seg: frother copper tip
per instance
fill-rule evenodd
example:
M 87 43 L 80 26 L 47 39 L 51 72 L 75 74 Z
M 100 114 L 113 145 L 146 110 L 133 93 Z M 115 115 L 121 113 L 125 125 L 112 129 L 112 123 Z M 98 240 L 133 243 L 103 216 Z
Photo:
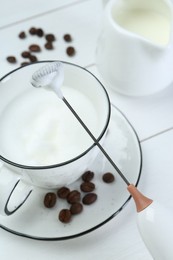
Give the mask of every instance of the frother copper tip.
M 129 192 L 132 196 L 135 202 L 136 206 L 137 213 L 138 212 L 140 212 L 149 206 L 149 205 L 154 201 L 150 199 L 145 196 L 140 192 L 138 190 L 133 184 L 129 184 L 127 188 Z

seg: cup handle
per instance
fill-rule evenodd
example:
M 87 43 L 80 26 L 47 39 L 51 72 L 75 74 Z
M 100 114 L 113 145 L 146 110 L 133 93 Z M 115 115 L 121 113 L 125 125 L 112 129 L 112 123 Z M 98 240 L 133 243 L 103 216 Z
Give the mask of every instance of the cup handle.
M 5 204 L 4 209 L 5 214 L 9 216 L 16 212 L 26 201 L 30 195 L 32 191 L 31 187 L 25 184 L 20 180 L 18 180 L 15 184 L 10 193 Z
M 11 172 L 5 165 L 1 164 L 0 169 L 0 179 L 2 183 L 0 185 L 1 192 L 0 199 L 0 214 L 3 215 L 9 216 L 13 214 L 25 203 L 32 192 L 33 188 L 26 183 L 21 180 L 19 175 L 16 174 Z

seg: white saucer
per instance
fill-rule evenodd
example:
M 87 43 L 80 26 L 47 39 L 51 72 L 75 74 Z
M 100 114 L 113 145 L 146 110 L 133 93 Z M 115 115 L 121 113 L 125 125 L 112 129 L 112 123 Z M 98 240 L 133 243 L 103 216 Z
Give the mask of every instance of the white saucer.
M 93 165 L 88 166 L 88 169 L 95 172 L 95 176 L 93 180 L 95 184 L 96 188 L 94 192 L 99 196 L 97 200 L 93 205 L 85 206 L 82 213 L 73 217 L 71 222 L 67 224 L 64 224 L 59 221 L 58 216 L 60 209 L 70 207 L 65 201 L 58 199 L 56 206 L 52 209 L 45 208 L 43 204 L 43 200 L 47 190 L 39 189 L 33 191 L 26 204 L 23 205 L 21 209 L 11 216 L 0 216 L 0 227 L 10 232 L 20 236 L 41 240 L 61 240 L 73 238 L 83 235 L 100 227 L 118 214 L 130 198 L 129 194 L 126 187 L 126 183 L 122 180 L 101 152 Z M 137 185 L 140 177 L 142 165 L 142 157 L 140 145 L 138 138 L 133 128 L 121 112 L 116 107 L 112 105 L 111 118 L 108 133 L 103 146 L 107 152 L 123 173 L 130 183 Z M 102 174 L 109 171 L 115 174 L 116 181 L 110 184 L 107 184 L 102 181 Z M 79 180 L 69 187 L 72 189 L 78 189 L 82 181 Z

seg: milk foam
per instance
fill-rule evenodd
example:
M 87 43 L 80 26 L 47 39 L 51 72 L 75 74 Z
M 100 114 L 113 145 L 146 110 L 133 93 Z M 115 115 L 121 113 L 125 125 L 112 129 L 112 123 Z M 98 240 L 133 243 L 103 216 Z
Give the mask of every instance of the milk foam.
M 0 116 L 0 120 L 1 124 L 0 129 L 0 140 L 1 154 L 8 159 L 21 164 L 37 166 L 50 165 L 64 162 L 77 156 L 88 148 L 93 142 L 92 140 L 71 112 L 66 106 L 63 101 L 58 98 L 54 92 L 49 91 L 42 89 L 30 89 L 30 90 L 17 97 L 8 105 Z M 80 92 L 64 85 L 63 90 L 64 95 L 77 112 L 82 119 L 97 138 L 100 132 L 98 115 L 96 109 L 89 99 Z

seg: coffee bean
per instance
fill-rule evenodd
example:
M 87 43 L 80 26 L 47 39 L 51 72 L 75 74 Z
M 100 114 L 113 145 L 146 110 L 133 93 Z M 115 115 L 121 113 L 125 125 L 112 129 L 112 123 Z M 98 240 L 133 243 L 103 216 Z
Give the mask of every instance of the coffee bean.
M 45 207 L 50 208 L 54 207 L 54 206 L 56 202 L 56 198 L 57 200 L 56 195 L 56 194 L 52 192 L 50 192 L 46 194 L 44 198 L 44 203 Z
M 71 42 L 72 40 L 72 38 L 70 34 L 65 34 L 64 37 L 63 37 L 66 42 Z
M 35 27 L 31 27 L 29 30 L 29 33 L 32 35 L 36 35 L 37 33 L 37 29 Z
M 112 183 L 115 179 L 114 175 L 112 173 L 108 172 L 104 174 L 103 174 L 102 178 L 105 183 Z
M 9 63 L 13 63 L 13 64 L 17 62 L 16 57 L 14 56 L 9 56 L 6 58 Z
M 79 191 L 75 190 L 72 191 L 68 194 L 67 199 L 68 203 L 72 204 L 80 201 L 81 195 Z
M 22 39 L 26 38 L 26 33 L 23 31 L 19 33 L 19 38 Z
M 71 214 L 73 215 L 81 213 L 83 209 L 83 205 L 80 203 L 75 203 L 71 205 L 70 210 Z
M 23 62 L 22 61 L 21 66 L 25 66 L 31 63 L 29 62 Z
M 69 223 L 71 219 L 71 213 L 69 209 L 62 209 L 59 214 L 59 220 L 64 223 Z
M 40 52 L 41 50 L 40 46 L 36 44 L 33 44 L 29 46 L 29 50 L 32 52 Z
M 40 28 L 39 27 L 36 31 L 37 36 L 42 37 L 43 37 L 44 33 L 42 29 Z
M 25 58 L 29 58 L 31 54 L 29 54 L 31 53 L 27 51 L 23 51 L 21 54 L 22 57 Z
M 82 200 L 83 204 L 88 205 L 92 204 L 93 203 L 97 200 L 97 194 L 93 193 L 89 193 L 85 195 Z
M 58 197 L 63 199 L 67 198 L 68 194 L 70 193 L 70 189 L 66 187 L 61 187 L 57 192 Z
M 34 55 L 30 55 L 29 58 L 31 62 L 36 62 L 37 61 L 37 57 Z
M 66 49 L 66 54 L 67 52 L 68 56 L 74 56 L 75 55 L 75 51 L 74 47 L 70 46 Z
M 54 34 L 46 34 L 45 37 L 48 42 L 52 42 L 56 40 L 54 39 L 56 39 Z
M 92 180 L 94 176 L 94 172 L 90 171 L 85 171 L 87 172 L 83 173 L 82 178 L 83 181 L 88 182 Z
M 54 49 L 52 42 L 48 42 L 44 45 L 46 49 L 50 50 Z
M 80 186 L 81 191 L 86 192 L 90 192 L 94 190 L 95 188 L 95 184 L 91 182 L 83 182 Z

